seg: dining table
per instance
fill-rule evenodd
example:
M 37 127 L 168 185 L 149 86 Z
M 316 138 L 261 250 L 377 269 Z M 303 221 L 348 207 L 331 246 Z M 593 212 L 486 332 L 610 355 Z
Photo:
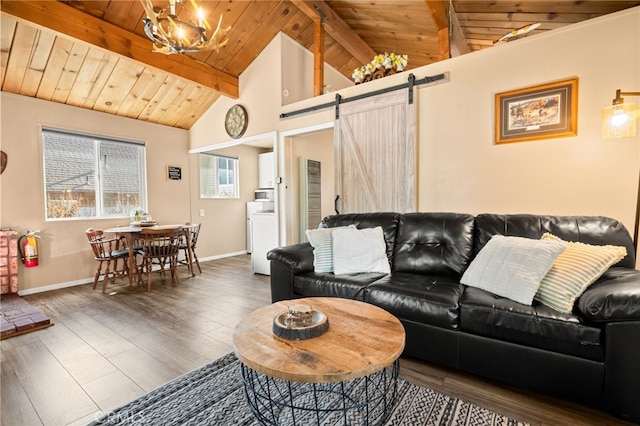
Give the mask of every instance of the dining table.
M 177 224 L 161 225 L 155 224 L 151 226 L 143 226 L 136 224 L 131 224 L 126 226 L 119 226 L 112 228 L 104 229 L 103 232 L 108 233 L 115 233 L 118 237 L 122 236 L 125 240 L 127 244 L 129 253 L 128 260 L 128 270 L 129 286 L 133 287 L 133 271 L 137 271 L 135 258 L 136 254 L 135 249 L 135 242 L 139 237 L 143 229 L 170 230 L 178 229 L 182 230 L 185 237 L 187 250 L 187 259 L 192 276 L 195 276 L 195 272 L 193 272 L 193 255 L 190 234 L 189 230 L 197 226 L 190 224 Z

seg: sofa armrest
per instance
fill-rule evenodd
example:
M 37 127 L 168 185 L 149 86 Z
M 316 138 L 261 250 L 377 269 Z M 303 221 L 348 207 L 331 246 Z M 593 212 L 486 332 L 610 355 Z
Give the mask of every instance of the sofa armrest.
M 267 254 L 267 259 L 273 262 L 277 262 L 281 263 L 291 270 L 291 272 L 295 274 L 305 272 L 312 272 L 314 269 L 313 263 L 314 259 L 312 246 L 308 243 L 301 243 L 272 249 Z
M 640 321 L 640 271 L 629 268 L 619 267 L 612 267 L 595 283 L 586 290 L 577 301 L 576 305 L 578 310 L 587 321 L 598 323 L 620 321 Z
M 272 302 L 292 299 L 296 297 L 293 292 L 294 276 L 305 273 L 313 272 L 314 268 L 313 263 L 314 259 L 312 246 L 308 243 L 302 243 L 293 245 L 275 248 L 271 250 L 267 253 L 267 258 L 270 262 L 271 279 L 271 290 Z
M 604 404 L 606 409 L 625 420 L 640 424 L 640 404 L 638 404 L 638 383 L 640 383 L 640 370 L 637 363 L 640 358 L 640 345 L 638 345 L 638 336 L 640 336 L 640 321 L 608 322 L 605 329 L 606 348 L 605 359 L 605 395 Z

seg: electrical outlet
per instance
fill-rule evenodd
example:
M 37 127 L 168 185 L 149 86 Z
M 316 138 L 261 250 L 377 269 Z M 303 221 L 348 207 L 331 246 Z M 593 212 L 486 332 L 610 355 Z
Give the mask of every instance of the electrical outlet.
M 205 211 L 204 209 L 200 209 L 200 217 L 204 217 L 205 215 Z

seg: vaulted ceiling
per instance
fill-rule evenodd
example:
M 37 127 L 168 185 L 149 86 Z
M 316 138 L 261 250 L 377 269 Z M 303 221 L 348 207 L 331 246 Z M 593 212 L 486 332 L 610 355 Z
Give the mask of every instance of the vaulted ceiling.
M 217 23 L 219 16 L 223 15 L 223 26 L 231 26 L 227 45 L 219 50 L 185 54 L 167 55 L 152 52 L 150 40 L 145 36 L 143 26 L 144 10 L 139 0 L 100 0 L 16 1 L 2 0 L 0 76 L 2 91 L 38 98 L 185 129 L 189 129 L 208 108 L 222 95 L 238 98 L 238 77 L 278 33 L 282 32 L 310 50 L 323 55 L 326 62 L 350 79 L 354 68 L 370 61 L 376 53 L 393 52 L 409 55 L 409 69 L 470 52 L 492 47 L 497 39 L 506 33 L 535 22 L 542 24 L 529 37 L 570 24 L 639 5 L 640 1 L 556 1 L 534 0 L 525 1 L 433 0 L 273 0 L 199 0 L 197 4 L 205 10 L 209 22 Z M 314 47 L 318 26 L 313 23 L 324 16 L 324 48 Z M 166 0 L 153 0 L 154 6 L 164 7 Z

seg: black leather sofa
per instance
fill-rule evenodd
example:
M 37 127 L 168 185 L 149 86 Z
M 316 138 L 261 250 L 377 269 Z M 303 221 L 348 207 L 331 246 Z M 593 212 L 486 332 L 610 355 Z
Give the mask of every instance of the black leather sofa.
M 358 228 L 383 227 L 391 274 L 369 273 L 342 275 L 314 272 L 312 246 L 306 243 L 277 248 L 269 252 L 272 300 L 277 301 L 304 297 L 325 296 L 357 299 L 380 306 L 397 316 L 404 325 L 407 337 L 405 355 L 606 410 L 623 419 L 640 423 L 640 271 L 635 270 L 635 250 L 628 232 L 619 221 L 603 217 L 480 214 L 476 216 L 452 213 L 370 213 L 328 216 L 323 221 L 320 227 L 334 227 L 354 224 Z M 544 232 L 550 232 L 567 241 L 577 241 L 595 245 L 616 245 L 625 247 L 628 254 L 588 288 L 576 302 L 572 314 L 562 314 L 536 301 L 530 307 L 479 289 L 460 284 L 459 280 L 472 259 L 495 234 L 539 239 Z

